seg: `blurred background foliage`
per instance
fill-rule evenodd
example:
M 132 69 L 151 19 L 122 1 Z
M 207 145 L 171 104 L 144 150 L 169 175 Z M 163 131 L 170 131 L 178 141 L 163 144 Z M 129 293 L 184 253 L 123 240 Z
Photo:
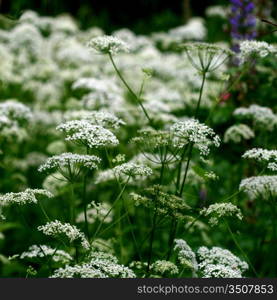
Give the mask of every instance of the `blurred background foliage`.
M 222 1 L 216 0 L 199 0 L 195 1 L 181 0 L 173 0 L 169 1 L 153 0 L 120 1 L 108 0 L 96 1 L 98 0 L 82 0 L 78 1 L 72 0 L 68 1 L 52 0 L 0 0 L 0 7 L 1 13 L 13 20 L 17 20 L 25 10 L 34 10 L 43 15 L 55 16 L 66 12 L 75 17 L 78 21 L 81 28 L 84 29 L 93 26 L 97 26 L 103 29 L 108 33 L 123 27 L 127 27 L 138 34 L 146 34 L 155 31 L 163 31 L 184 23 L 190 14 L 195 15 L 203 16 L 205 12 L 206 7 L 211 5 L 222 4 Z

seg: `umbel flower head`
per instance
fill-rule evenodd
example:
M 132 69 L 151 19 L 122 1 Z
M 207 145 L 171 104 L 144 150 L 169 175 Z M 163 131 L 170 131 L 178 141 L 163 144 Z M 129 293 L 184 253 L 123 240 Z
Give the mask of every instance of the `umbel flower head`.
M 72 259 L 71 255 L 70 255 L 66 252 L 62 250 L 60 250 L 54 249 L 46 245 L 33 245 L 29 247 L 27 251 L 23 252 L 19 257 L 21 259 L 27 259 L 32 260 L 38 258 L 42 258 L 51 259 L 55 262 L 65 263 L 69 263 Z
M 48 158 L 44 164 L 39 167 L 38 172 L 53 172 L 57 171 L 62 174 L 66 178 L 72 179 L 78 176 L 80 172 L 83 168 L 90 169 L 90 170 L 98 168 L 98 164 L 102 161 L 99 157 L 92 155 L 84 155 L 69 153 L 64 153 Z
M 135 276 L 134 272 L 129 268 L 119 264 L 117 258 L 110 254 L 102 252 L 91 252 L 88 261 L 82 264 L 79 264 L 72 266 L 67 265 L 65 268 L 61 268 L 55 271 L 51 278 L 134 278 Z
M 37 203 L 38 201 L 37 196 L 43 196 L 48 198 L 52 198 L 53 196 L 49 191 L 42 189 L 26 189 L 25 191 L 16 193 L 7 193 L 3 195 L 0 195 L 0 206 L 5 207 L 11 205 L 18 204 L 16 205 L 21 205 L 33 203 Z
M 128 162 L 117 166 L 113 168 L 113 171 L 117 177 L 125 176 L 130 177 L 139 177 L 137 176 L 147 177 L 151 175 L 152 175 L 153 172 L 152 172 L 151 168 L 148 167 L 140 164 L 136 164 L 131 162 Z
M 161 276 L 176 275 L 179 273 L 178 267 L 173 263 L 169 261 L 163 260 L 159 260 L 150 265 L 150 270 L 152 274 L 156 274 Z
M 248 265 L 246 262 L 242 261 L 236 256 L 229 251 L 225 249 L 218 247 L 214 247 L 210 249 L 202 246 L 198 249 L 197 254 L 199 265 L 198 265 L 203 277 L 207 278 L 211 277 L 222 278 L 238 278 L 242 277 L 242 273 L 248 269 Z
M 38 230 L 42 232 L 43 234 L 57 238 L 61 236 L 65 237 L 68 239 L 70 243 L 72 243 L 79 240 L 83 248 L 88 249 L 90 248 L 89 242 L 86 239 L 84 233 L 83 233 L 74 225 L 72 225 L 68 223 L 61 223 L 61 222 L 57 220 L 46 223 L 47 224 L 43 225 L 38 227 Z
M 272 175 L 274 176 L 256 176 L 248 178 L 242 180 L 239 187 L 239 190 L 243 191 L 247 194 L 249 198 L 253 200 L 256 199 L 265 199 L 265 200 L 276 197 L 277 195 L 277 175 Z
M 182 148 L 189 143 L 193 143 L 195 147 L 199 150 L 201 155 L 205 156 L 209 154 L 210 150 L 210 146 L 219 147 L 220 143 L 220 138 L 215 133 L 212 129 L 205 125 L 200 123 L 198 120 L 190 119 L 185 121 L 181 121 L 174 124 L 170 129 L 173 134 L 173 144 L 178 148 Z
M 178 259 L 180 263 L 182 266 L 191 269 L 195 274 L 198 270 L 198 265 L 195 254 L 185 240 L 181 239 L 176 239 L 174 240 L 175 244 L 174 249 L 178 254 Z
M 115 146 L 119 144 L 119 142 L 115 135 L 110 131 L 106 129 L 99 125 L 92 125 L 89 121 L 85 120 L 72 120 L 74 121 L 69 121 L 58 126 L 56 129 L 66 133 L 66 140 L 70 141 L 74 141 L 82 145 L 92 148 Z
M 80 110 L 78 111 L 70 111 L 66 112 L 65 117 L 66 120 L 86 120 L 93 124 L 103 126 L 104 128 L 108 128 L 117 129 L 121 126 L 126 124 L 124 121 L 118 118 L 114 115 L 108 112 L 104 111 L 96 111 Z
M 233 113 L 235 117 L 242 119 L 252 120 L 253 121 L 253 125 L 261 130 L 266 130 L 273 131 L 277 126 L 277 115 L 273 113 L 273 112 L 270 108 L 261 106 L 254 104 L 246 108 L 246 107 L 237 108 Z
M 88 223 L 93 224 L 98 220 L 103 222 L 104 223 L 108 223 L 112 222 L 113 218 L 113 211 L 111 211 L 111 207 L 112 206 L 107 203 L 98 203 L 98 204 L 93 201 L 88 207 L 87 212 L 87 219 Z M 85 222 L 86 219 L 83 211 L 76 217 L 76 222 L 79 223 Z
M 173 154 L 174 150 L 173 140 L 173 136 L 172 132 L 164 130 L 155 130 L 151 128 L 147 128 L 139 131 L 139 135 L 131 140 L 131 142 L 138 146 L 143 153 L 146 158 L 155 163 L 160 164 L 165 162 L 168 163 L 176 161 L 179 156 Z M 147 153 L 152 153 L 151 158 L 145 154 Z
M 194 68 L 201 72 L 212 72 L 216 70 L 234 54 L 230 49 L 225 49 L 216 45 L 212 44 L 204 43 L 188 43 L 181 46 L 185 51 L 190 62 Z
M 100 36 L 102 37 L 97 37 L 90 40 L 88 44 L 88 47 L 93 49 L 94 50 L 98 53 L 106 54 L 110 54 L 113 55 L 121 52 L 125 52 L 125 53 L 129 52 L 129 48 L 127 44 L 121 40 L 116 37 L 110 36 Z
M 275 55 L 277 55 L 277 48 L 271 45 L 266 42 L 257 41 L 253 40 L 253 41 L 246 40 L 241 42 L 239 46 L 240 48 L 240 52 L 238 56 L 241 64 L 244 63 L 250 59 L 260 58 L 264 58 L 270 54 Z
M 235 143 L 239 143 L 243 140 L 247 140 L 255 137 L 255 134 L 250 127 L 244 124 L 239 124 L 231 126 L 227 129 L 224 135 L 224 142 L 226 143 L 231 141 Z
M 118 180 L 122 181 L 126 183 L 137 184 L 142 181 L 148 177 L 152 175 L 153 172 L 152 169 L 145 165 L 140 163 L 127 162 L 119 165 L 111 169 L 104 170 L 98 173 L 96 177 L 95 182 L 96 184 L 111 181 Z M 135 180 L 139 178 L 140 180 L 138 181 Z
M 1 116 L 3 115 L 10 119 L 10 120 L 20 122 L 18 123 L 29 121 L 32 117 L 32 113 L 30 109 L 22 103 L 15 100 L 8 100 L 0 104 L 0 112 Z
M 218 203 L 210 205 L 208 208 L 203 208 L 200 212 L 200 214 L 209 217 L 209 224 L 212 226 L 218 225 L 219 219 L 227 217 L 233 217 L 231 216 L 237 217 L 240 221 L 243 217 L 242 214 L 239 208 L 228 201 L 227 203 Z
M 155 184 L 155 186 L 145 189 L 145 195 L 140 195 L 135 193 L 131 193 L 130 196 L 136 205 L 142 205 L 146 207 L 156 207 L 158 213 L 164 216 L 170 216 L 182 221 L 186 218 L 187 214 L 191 207 L 186 203 L 184 199 L 172 194 L 167 193 L 163 191 L 161 186 Z M 151 199 L 155 198 L 155 202 Z
M 254 148 L 250 150 L 249 150 L 244 153 L 242 157 L 247 159 L 251 159 L 264 164 L 267 164 L 267 168 L 273 171 L 277 171 L 277 150 L 270 150 L 258 148 Z

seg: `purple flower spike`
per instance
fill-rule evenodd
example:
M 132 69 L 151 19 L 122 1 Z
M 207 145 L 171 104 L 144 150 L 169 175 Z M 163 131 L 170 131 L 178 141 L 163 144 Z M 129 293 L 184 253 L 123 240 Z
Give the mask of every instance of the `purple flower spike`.
M 231 14 L 229 20 L 231 27 L 231 36 L 233 40 L 233 49 L 237 52 L 239 52 L 239 48 L 237 47 L 238 41 L 247 39 L 251 39 L 255 38 L 257 34 L 256 31 L 256 19 L 254 14 L 255 6 L 254 2 L 250 0 L 230 0 L 231 6 Z
M 250 2 L 250 3 L 246 5 L 245 10 L 247 12 L 252 12 L 254 10 L 255 6 L 253 2 Z

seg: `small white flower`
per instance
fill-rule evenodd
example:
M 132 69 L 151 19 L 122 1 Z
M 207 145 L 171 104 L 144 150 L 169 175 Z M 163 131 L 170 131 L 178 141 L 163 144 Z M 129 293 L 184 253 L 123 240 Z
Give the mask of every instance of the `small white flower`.
M 93 148 L 115 146 L 119 144 L 119 142 L 115 135 L 110 131 L 106 129 L 99 125 L 92 125 L 89 121 L 83 120 L 72 120 L 74 121 L 69 121 L 58 126 L 57 129 L 66 133 L 66 140 L 70 141 L 74 141 L 83 145 Z
M 25 121 L 30 121 L 30 120 L 32 117 L 32 113 L 29 107 L 28 107 L 22 103 L 15 100 L 8 100 L 0 104 L 0 111 L 1 117 L 4 116 L 5 116 L 11 120 L 20 122 Z
M 198 270 L 198 265 L 195 254 L 185 240 L 179 239 L 175 239 L 174 241 L 175 243 L 174 250 L 177 251 L 178 255 L 178 259 L 183 266 L 186 267 L 190 268 L 195 274 Z
M 100 36 L 102 37 L 97 37 L 90 40 L 88 44 L 88 47 L 94 49 L 96 52 L 106 54 L 111 54 L 113 55 L 122 52 L 128 53 L 129 52 L 129 48 L 127 44 L 121 40 L 115 37 L 111 36 Z
M 129 177 L 135 177 L 140 176 L 147 177 L 153 174 L 152 170 L 149 167 L 142 165 L 129 162 L 121 165 L 119 165 L 113 168 L 113 171 L 116 175 L 118 177 L 125 175 Z
M 226 6 L 220 5 L 216 5 L 212 6 L 209 6 L 206 10 L 205 12 L 208 17 L 219 17 L 223 19 L 226 19 L 227 15 L 227 10 Z
M 83 155 L 71 153 L 61 153 L 63 154 L 53 156 L 53 157 L 48 158 L 44 164 L 40 166 L 38 170 L 39 172 L 54 171 L 59 170 L 63 173 L 65 169 L 69 171 L 69 172 L 73 174 L 78 173 L 78 169 L 82 168 L 83 167 L 89 169 L 97 169 L 98 165 L 101 161 L 102 160 L 98 157 L 93 155 Z
M 210 146 L 219 147 L 220 143 L 220 139 L 211 128 L 203 124 L 199 123 L 199 121 L 194 119 L 188 119 L 190 120 L 182 121 L 178 122 L 173 125 L 170 130 L 172 131 L 173 135 L 173 142 L 177 148 L 182 148 L 189 143 L 193 143 L 195 147 L 199 150 L 201 155 L 205 156 L 209 154 L 210 150 Z
M 277 170 L 277 150 L 270 150 L 258 148 L 254 148 L 250 150 L 249 150 L 244 153 L 242 157 L 247 159 L 251 159 L 259 162 L 267 164 L 267 168 L 273 171 Z
M 185 40 L 204 40 L 206 36 L 207 32 L 206 28 L 204 24 L 204 20 L 203 19 L 198 17 L 199 18 L 191 18 L 187 24 L 174 28 L 170 30 L 168 35 L 167 36 L 168 39 L 169 37 L 177 42 L 181 42 Z
M 197 254 L 200 262 L 199 267 L 200 271 L 203 273 L 203 277 L 223 277 L 236 278 L 242 277 L 242 273 L 248 269 L 248 265 L 246 262 L 242 261 L 236 256 L 229 251 L 225 249 L 218 247 L 213 247 L 209 249 L 203 246 L 198 249 Z
M 206 264 L 202 271 L 202 278 L 242 278 L 242 275 L 240 271 L 236 270 L 235 270 L 231 267 L 219 264 Z
M 262 199 L 267 199 L 271 197 L 276 197 L 277 195 L 277 175 L 273 175 L 275 176 L 256 176 L 248 178 L 242 180 L 239 187 L 239 190 L 244 191 L 249 197 L 252 200 L 261 198 Z
M 71 255 L 70 255 L 66 252 L 62 250 L 60 250 L 54 249 L 46 245 L 31 245 L 28 250 L 22 253 L 19 257 L 20 259 L 24 259 L 29 258 L 27 259 L 40 258 L 45 258 L 45 256 L 48 260 L 50 258 L 55 262 L 67 263 L 71 261 L 72 259 Z
M 242 119 L 248 119 L 253 121 L 254 126 L 255 126 L 262 130 L 266 130 L 273 131 L 275 127 L 276 129 L 277 123 L 277 115 L 274 114 L 270 108 L 257 105 L 253 104 L 247 108 L 242 107 L 235 110 L 234 112 L 234 116 L 235 116 Z
M 117 129 L 121 126 L 126 124 L 124 121 L 118 118 L 114 115 L 108 112 L 104 111 L 95 111 L 82 110 L 78 111 L 69 111 L 65 113 L 65 119 L 68 120 L 86 120 L 90 122 L 92 124 L 103 126 L 105 128 L 110 128 Z
M 263 58 L 269 55 L 269 54 L 273 54 L 276 55 L 277 53 L 277 48 L 271 45 L 266 42 L 262 42 L 253 40 L 245 40 L 247 41 L 242 41 L 240 44 L 240 52 L 238 57 L 239 57 L 241 63 L 243 63 L 247 61 L 250 57 L 258 57 Z
M 234 216 L 238 218 L 240 221 L 243 217 L 242 214 L 239 208 L 228 201 L 227 203 L 218 203 L 210 205 L 208 208 L 203 208 L 199 213 L 203 215 L 209 217 L 209 223 L 212 227 L 213 226 L 217 225 L 219 220 L 220 219 L 224 217 L 229 217 Z
M 168 275 L 175 275 L 179 273 L 178 267 L 173 263 L 169 261 L 163 260 L 159 260 L 150 265 L 150 269 L 153 274 L 158 274 L 163 276 Z
M 119 264 L 117 258 L 110 254 L 102 252 L 92 252 L 89 256 L 89 261 L 85 263 L 78 265 L 71 266 L 67 265 L 65 268 L 61 268 L 55 271 L 51 278 L 71 278 L 75 277 L 82 278 L 134 278 L 135 276 L 134 272 L 129 268 Z
M 255 137 L 255 133 L 251 130 L 251 128 L 244 124 L 237 124 L 239 125 L 234 125 L 228 128 L 225 133 L 224 136 L 224 142 L 226 143 L 231 141 L 235 143 L 239 143 L 243 140 L 247 140 Z
M 95 204 L 97 203 L 93 202 L 90 204 L 90 208 L 87 209 L 87 220 L 89 224 L 94 224 L 97 220 L 102 221 L 102 219 L 104 223 L 111 223 L 113 219 L 113 211 L 111 210 L 111 206 L 107 203 L 101 203 Z M 76 221 L 78 223 L 80 223 L 85 222 L 85 216 L 83 212 L 77 216 Z
M 71 243 L 77 241 L 78 239 L 81 243 L 81 244 L 85 249 L 89 249 L 90 247 L 89 243 L 86 239 L 84 233 L 83 233 L 74 225 L 72 225 L 68 223 L 61 223 L 61 222 L 57 220 L 46 223 L 47 224 L 43 225 L 38 227 L 38 230 L 42 232 L 43 234 L 54 237 L 58 237 L 62 235 L 67 237 Z
M 22 205 L 32 203 L 37 203 L 38 201 L 37 196 L 44 196 L 50 198 L 54 197 L 53 196 L 49 191 L 42 189 L 26 189 L 25 191 L 16 193 L 7 193 L 3 195 L 0 195 L 0 206 L 4 206 L 3 207 L 15 204 L 20 205 Z

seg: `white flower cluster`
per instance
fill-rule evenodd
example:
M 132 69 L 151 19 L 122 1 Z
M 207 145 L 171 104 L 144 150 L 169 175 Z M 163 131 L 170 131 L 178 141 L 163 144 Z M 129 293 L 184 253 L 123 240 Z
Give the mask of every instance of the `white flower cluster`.
M 150 265 L 150 269 L 152 274 L 158 274 L 162 276 L 171 275 L 177 275 L 179 272 L 179 270 L 177 266 L 173 263 L 169 261 L 163 260 L 159 260 Z
M 101 183 L 113 180 L 117 180 L 120 179 L 126 182 L 129 178 L 129 182 L 133 182 L 136 177 L 141 177 L 141 179 L 151 176 L 153 172 L 152 169 L 147 166 L 138 163 L 128 162 L 127 162 L 110 169 L 99 172 L 95 180 L 96 183 Z
M 79 265 L 71 266 L 66 266 L 65 268 L 61 268 L 55 271 L 51 278 L 71 278 L 75 277 L 84 278 L 128 278 L 134 278 L 135 276 L 134 272 L 130 269 L 122 265 L 118 264 L 117 258 L 109 254 L 102 252 L 92 252 L 90 255 L 90 262 Z
M 246 262 L 242 261 L 236 256 L 229 251 L 225 249 L 218 247 L 214 247 L 209 250 L 207 247 L 202 246 L 198 249 L 197 254 L 199 261 L 199 269 L 203 275 L 203 277 L 211 277 L 234 278 L 238 278 L 242 277 L 242 273 L 248 269 L 248 265 Z
M 54 249 L 46 245 L 31 245 L 28 250 L 24 252 L 20 255 L 20 259 L 24 259 L 29 258 L 27 259 L 51 257 L 50 258 L 55 262 L 59 262 L 64 264 L 68 263 L 74 259 L 66 252 L 62 250 L 60 250 Z
M 32 115 L 31 111 L 28 107 L 21 103 L 15 100 L 8 100 L 0 104 L 0 132 L 1 136 L 9 140 L 14 137 L 19 141 L 25 139 L 27 135 L 27 133 L 23 126 L 31 120 L 33 115 Z
M 273 54 L 276 55 L 277 53 L 277 48 L 263 41 L 263 42 L 252 40 L 245 40 L 240 43 L 240 52 L 238 56 L 240 60 L 241 63 L 244 63 L 252 57 L 258 57 L 263 58 L 269 55 L 269 54 Z
M 91 148 L 107 147 L 111 146 L 115 146 L 119 144 L 119 142 L 115 135 L 110 131 L 106 129 L 99 125 L 92 125 L 89 121 L 83 120 L 72 120 L 74 121 L 69 121 L 58 126 L 57 129 L 66 133 L 66 140 L 78 142 Z
M 200 214 L 209 217 L 209 221 L 208 221 L 211 226 L 214 226 L 218 224 L 220 218 L 229 217 L 233 216 L 239 219 L 241 221 L 243 217 L 240 209 L 236 206 L 229 202 L 225 203 L 218 203 L 210 205 L 208 208 L 203 208 L 200 212 Z
M 113 213 L 111 210 L 111 206 L 107 203 L 100 203 L 96 204 L 95 202 L 92 202 L 89 209 L 87 211 L 87 219 L 88 223 L 92 224 L 96 222 L 97 220 L 102 221 L 102 219 L 104 223 L 111 223 L 113 219 Z M 85 222 L 85 216 L 83 212 L 77 216 L 76 221 L 78 223 Z
M 250 127 L 244 124 L 237 124 L 239 125 L 234 125 L 228 128 L 225 133 L 224 136 L 224 142 L 226 143 L 231 141 L 235 143 L 239 143 L 243 141 L 241 140 L 248 140 L 255 137 L 255 134 Z
M 231 267 L 219 264 L 208 264 L 201 270 L 202 274 L 202 276 L 200 277 L 207 278 L 242 278 L 242 275 L 240 271 L 232 269 Z
M 113 168 L 113 171 L 117 177 L 120 177 L 125 175 L 129 177 L 138 177 L 136 176 L 147 177 L 153 174 L 152 169 L 148 167 L 143 165 L 137 164 L 130 162 L 128 162 L 117 166 Z
M 226 19 L 227 17 L 227 7 L 225 6 L 217 5 L 213 5 L 215 6 L 210 6 L 206 9 L 205 14 L 209 17 L 219 17 L 223 19 Z
M 20 205 L 22 205 L 32 203 L 37 203 L 38 201 L 37 196 L 42 196 L 50 198 L 54 197 L 53 196 L 49 191 L 42 189 L 26 189 L 25 191 L 16 193 L 7 193 L 3 195 L 0 195 L 0 206 L 4 207 L 7 206 L 15 204 Z
M 199 18 L 191 18 L 187 24 L 170 30 L 169 33 L 169 37 L 173 39 L 173 40 L 177 42 L 181 42 L 185 40 L 204 40 L 206 36 L 207 32 L 206 28 L 205 28 L 203 19 Z
M 61 153 L 63 154 L 53 156 L 53 157 L 48 158 L 44 164 L 39 167 L 38 171 L 41 172 L 55 171 L 56 170 L 70 169 L 70 172 L 75 173 L 73 169 L 78 168 L 84 167 L 90 169 L 97 169 L 98 165 L 101 161 L 102 160 L 98 157 L 93 155 L 83 155 L 71 153 Z
M 90 247 L 89 243 L 86 239 L 84 234 L 74 225 L 72 225 L 68 223 L 61 223 L 60 221 L 56 220 L 47 223 L 38 227 L 38 230 L 43 232 L 46 235 L 54 237 L 58 237 L 62 235 L 67 237 L 71 243 L 80 240 L 81 244 L 85 249 L 89 249 Z
M 122 119 L 118 118 L 114 115 L 106 111 L 93 111 L 82 110 L 78 111 L 70 111 L 66 112 L 65 117 L 66 120 L 86 120 L 93 124 L 99 125 L 104 127 L 105 128 L 110 128 L 117 129 L 126 124 Z
M 123 52 L 128 53 L 129 51 L 129 46 L 124 42 L 116 37 L 110 36 L 100 36 L 102 37 L 97 37 L 90 40 L 88 44 L 88 47 L 94 49 L 96 52 L 106 54 L 110 54 L 114 55 L 118 53 Z
M 251 159 L 262 163 L 267 163 L 267 168 L 273 170 L 271 171 L 276 171 L 277 169 L 277 150 L 270 150 L 259 148 L 254 148 L 250 150 L 249 150 L 244 153 L 242 157 L 247 159 Z
M 107 79 L 101 79 L 89 77 L 83 77 L 76 80 L 72 86 L 72 90 L 84 89 L 89 91 L 92 92 L 107 93 L 108 91 L 111 92 L 117 93 L 121 90 L 120 89 L 113 80 Z
M 123 266 L 118 263 L 118 259 L 114 256 L 108 253 L 100 252 L 93 252 L 91 253 L 90 254 L 90 263 L 92 267 L 99 269 L 105 274 L 106 274 L 110 277 L 115 278 L 134 278 L 135 276 L 134 272 L 127 267 Z
M 99 270 L 92 267 L 89 263 L 84 263 L 86 264 L 76 265 L 72 266 L 68 265 L 64 268 L 60 268 L 56 270 L 55 270 L 54 274 L 49 278 L 107 278 L 109 277 Z
M 254 127 L 255 125 L 259 128 L 263 130 L 266 129 L 270 131 L 274 130 L 275 127 L 276 129 L 277 123 L 277 115 L 274 114 L 270 108 L 257 105 L 253 104 L 247 108 L 242 107 L 235 110 L 234 113 L 235 116 L 240 118 L 249 119 L 253 121 Z
M 19 59 L 24 57 L 23 56 L 22 49 L 26 49 L 24 50 L 28 53 L 23 53 L 25 54 L 24 61 L 25 59 L 27 64 L 28 63 L 32 61 L 33 59 L 37 59 L 39 56 L 40 52 L 42 49 L 42 37 L 38 29 L 33 26 L 29 24 L 25 24 L 23 23 L 13 28 L 13 29 L 11 33 L 10 40 L 10 47 L 13 52 L 15 55 L 19 55 Z
M 186 267 L 190 269 L 195 273 L 198 271 L 198 265 L 195 254 L 185 240 L 179 239 L 175 239 L 174 241 L 175 243 L 174 250 L 177 251 L 178 255 L 178 259 L 183 267 Z
M 192 119 L 188 119 L 190 120 L 182 121 L 178 122 L 173 125 L 170 130 L 172 131 L 173 135 L 173 143 L 175 147 L 182 148 L 189 143 L 193 143 L 194 146 L 199 150 L 201 155 L 206 156 L 209 154 L 211 146 L 220 147 L 220 138 L 215 133 L 212 129 L 205 125 L 200 123 L 198 120 Z
M 243 191 L 247 194 L 249 198 L 253 200 L 259 198 L 263 199 L 267 199 L 273 197 L 273 198 L 277 196 L 277 175 L 272 175 L 274 176 L 256 176 L 248 178 L 242 180 L 239 187 L 239 190 Z
M 25 105 L 15 100 L 8 100 L 0 104 L 0 111 L 1 115 L 3 115 L 11 119 L 12 120 L 21 122 L 22 121 L 30 121 L 32 117 L 32 113 L 30 109 Z

